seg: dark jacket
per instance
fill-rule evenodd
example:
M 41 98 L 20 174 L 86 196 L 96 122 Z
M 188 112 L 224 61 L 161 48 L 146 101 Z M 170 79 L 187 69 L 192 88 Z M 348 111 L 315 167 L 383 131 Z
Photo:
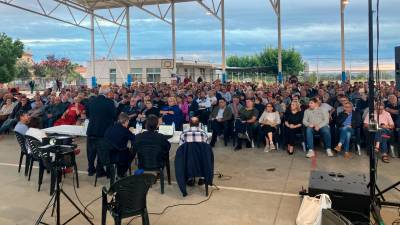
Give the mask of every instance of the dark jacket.
M 223 113 L 223 117 L 222 120 L 224 121 L 228 121 L 232 119 L 232 112 L 228 106 L 226 106 Z M 219 107 L 214 107 L 214 108 L 211 113 L 210 115 L 210 119 L 215 119 L 217 117 L 219 109 Z
M 189 114 L 192 116 L 197 116 L 198 114 L 199 107 L 197 102 L 195 98 L 192 102 L 192 103 L 189 104 Z
M 186 182 L 189 178 L 198 177 L 204 177 L 206 184 L 211 185 L 213 184 L 214 164 L 214 157 L 212 149 L 210 145 L 206 143 L 194 142 L 186 143 L 180 146 L 177 150 L 175 158 L 175 167 L 176 179 L 183 196 L 187 196 L 186 187 Z
M 133 147 L 138 156 L 139 162 L 138 168 L 148 170 L 158 169 L 165 166 L 165 160 L 169 159 L 169 152 L 171 145 L 165 135 L 158 133 L 154 131 L 146 131 L 140 134 L 135 137 L 135 141 Z
M 356 111 L 353 111 L 352 114 L 352 118 L 351 125 L 353 129 L 358 128 L 362 126 L 362 119 L 361 114 Z M 343 124 L 346 119 L 348 115 L 343 111 L 338 115 L 336 119 L 336 124 L 338 128 L 343 127 Z
M 105 130 L 113 124 L 116 119 L 116 109 L 112 100 L 108 99 L 105 96 L 101 95 L 95 98 L 90 101 L 86 112 L 89 119 L 89 122 L 87 130 L 87 136 L 98 137 L 103 137 Z
M 18 113 L 23 111 L 26 112 L 30 111 L 32 108 L 30 103 L 28 101 L 23 107 L 20 101 L 14 108 L 11 114 L 10 114 L 9 118 L 14 119 Z
M 128 128 L 123 127 L 120 123 L 115 123 L 106 130 L 104 134 L 104 138 L 114 147 L 119 150 L 122 150 L 127 148 L 128 141 L 134 142 L 135 138 L 134 134 L 131 133 Z

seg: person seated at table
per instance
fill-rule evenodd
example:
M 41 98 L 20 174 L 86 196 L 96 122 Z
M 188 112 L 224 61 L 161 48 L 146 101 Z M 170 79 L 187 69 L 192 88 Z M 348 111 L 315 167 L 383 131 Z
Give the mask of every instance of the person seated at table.
M 181 135 L 180 136 L 180 140 L 179 145 L 181 145 L 188 142 L 203 142 L 207 143 L 208 138 L 208 134 L 199 127 L 200 122 L 199 118 L 195 117 L 192 117 L 190 120 L 190 124 L 189 122 L 190 128 L 187 130 L 183 131 Z
M 309 102 L 309 108 L 305 111 L 303 119 L 303 124 L 306 128 L 306 140 L 308 152 L 307 151 L 306 157 L 309 158 L 313 157 L 315 154 L 313 150 L 314 146 L 313 141 L 314 143 L 314 132 L 320 133 L 323 139 L 325 148 L 328 156 L 330 157 L 334 156 L 331 149 L 331 135 L 329 125 L 329 112 L 319 107 L 320 103 L 317 98 L 312 98 Z
M 302 110 L 301 109 L 301 104 L 297 101 L 292 101 L 286 112 L 284 117 L 285 121 L 284 123 L 285 127 L 285 140 L 288 146 L 288 154 L 291 155 L 294 153 L 294 147 L 295 141 L 297 138 L 296 134 L 301 134 L 303 125 L 302 122 L 304 114 Z
M 190 128 L 187 130 L 183 131 L 180 137 L 180 141 L 179 145 L 183 145 L 185 143 L 195 143 L 193 142 L 202 143 L 208 143 L 208 134 L 199 127 L 200 122 L 199 118 L 193 116 L 190 120 Z M 186 184 L 189 186 L 194 186 L 195 182 L 195 178 L 193 177 L 187 180 Z M 204 183 L 204 178 L 199 178 L 198 185 L 203 185 Z
M 351 102 L 347 102 L 343 104 L 343 110 L 338 116 L 336 119 L 336 125 L 339 129 L 339 141 L 336 147 L 335 146 L 335 151 L 339 152 L 342 150 L 342 146 L 345 152 L 344 157 L 345 159 L 349 159 L 351 156 L 350 152 L 349 152 L 351 136 L 354 134 L 355 129 L 359 128 L 362 124 L 362 120 L 361 116 L 358 112 L 353 110 L 353 105 Z
M 238 150 L 242 149 L 242 139 L 246 139 L 246 148 L 250 148 L 254 147 L 255 133 L 255 132 L 257 125 L 257 118 L 259 113 L 257 109 L 254 108 L 254 102 L 252 99 L 248 99 L 245 101 L 246 107 L 241 108 L 239 112 L 239 118 L 235 120 L 235 128 L 238 142 L 237 145 L 234 150 Z
M 224 138 L 224 145 L 227 146 L 228 139 L 229 135 L 229 122 L 230 122 L 232 118 L 232 114 L 231 110 L 227 106 L 226 100 L 224 98 L 220 98 L 218 102 L 218 106 L 214 108 L 210 116 L 212 132 L 212 136 L 210 144 L 213 148 L 214 147 L 216 142 L 219 135 L 223 134 Z
M 156 115 L 154 116 L 160 117 L 160 111 L 159 109 L 154 107 L 152 101 L 146 101 L 145 103 L 145 107 L 138 116 L 138 119 L 142 119 L 140 120 L 143 121 L 151 115 Z
M 376 104 L 376 109 L 374 115 L 374 121 L 379 121 L 379 128 L 374 137 L 375 144 L 374 148 L 376 152 L 381 152 L 381 158 L 384 163 L 389 163 L 389 158 L 387 154 L 388 152 L 388 141 L 391 137 L 393 133 L 394 123 L 391 116 L 389 112 L 387 112 L 384 108 L 384 104 L 381 102 Z M 370 123 L 369 118 L 367 115 L 364 120 L 364 127 L 368 129 L 369 121 Z
M 268 103 L 266 106 L 264 111 L 259 119 L 259 123 L 263 132 L 265 133 L 265 140 L 266 140 L 264 152 L 268 152 L 271 150 L 276 150 L 276 148 L 274 144 L 273 136 L 277 131 L 277 127 L 281 122 L 280 116 L 278 112 L 276 112 L 272 103 Z
M 85 109 L 83 105 L 81 104 L 80 103 L 80 98 L 76 97 L 74 99 L 74 104 L 70 104 L 68 107 L 68 108 L 63 114 L 59 120 L 55 121 L 54 126 L 67 125 L 76 125 L 79 117 L 85 114 Z
M 159 118 L 154 115 L 149 115 L 146 121 L 146 130 L 140 134 L 136 135 L 135 140 L 133 146 L 134 151 L 137 153 L 139 159 L 142 158 L 151 159 L 151 161 L 160 166 L 159 169 L 165 165 L 165 161 L 169 159 L 169 153 L 171 145 L 166 136 L 157 132 L 159 125 Z M 139 160 L 138 168 L 141 169 L 145 169 L 146 165 L 145 165 Z M 154 167 L 150 169 L 155 169 Z
M 14 128 L 14 131 L 22 135 L 25 135 L 29 128 L 28 126 L 30 122 L 30 117 L 28 112 L 26 111 L 20 111 L 17 116 L 18 122 Z
M 117 164 L 117 173 L 118 177 L 122 177 L 126 176 L 126 173 L 130 166 L 133 159 L 135 155 L 133 152 L 129 151 L 128 144 L 129 141 L 133 144 L 135 140 L 135 136 L 129 130 L 129 117 L 126 113 L 121 113 L 118 117 L 118 121 L 114 124 L 107 128 L 104 134 L 104 140 L 110 144 L 115 148 L 110 152 L 110 162 Z M 104 149 L 106 154 L 108 149 Z M 105 165 L 104 161 L 102 164 Z
M 168 106 L 164 106 L 160 111 L 160 113 L 162 116 L 162 120 L 164 124 L 169 125 L 175 124 L 175 129 L 181 131 L 182 129 L 183 122 L 184 120 L 182 112 L 177 105 L 176 98 L 174 97 L 169 97 L 168 100 Z

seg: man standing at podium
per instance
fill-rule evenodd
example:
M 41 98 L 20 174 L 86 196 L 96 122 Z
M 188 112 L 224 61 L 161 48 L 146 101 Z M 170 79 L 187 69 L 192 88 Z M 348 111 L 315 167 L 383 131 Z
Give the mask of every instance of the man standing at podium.
M 117 114 L 116 113 L 116 108 L 113 101 L 105 96 L 109 95 L 110 89 L 107 87 L 101 87 L 99 90 L 99 96 L 92 98 L 89 102 L 87 110 L 87 116 L 89 120 L 87 131 L 87 147 L 88 169 L 88 175 L 93 176 L 96 172 L 99 178 L 106 175 L 106 174 L 98 159 L 96 168 L 95 166 L 95 160 L 97 155 L 97 151 L 101 149 L 100 145 L 104 136 L 105 130 L 109 127 L 115 122 Z

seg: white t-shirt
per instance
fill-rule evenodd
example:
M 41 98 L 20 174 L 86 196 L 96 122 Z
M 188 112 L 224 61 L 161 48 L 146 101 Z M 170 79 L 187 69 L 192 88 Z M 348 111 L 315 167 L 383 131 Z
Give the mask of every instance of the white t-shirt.
M 321 109 L 329 113 L 333 108 L 333 107 L 326 103 L 322 103 L 320 106 Z

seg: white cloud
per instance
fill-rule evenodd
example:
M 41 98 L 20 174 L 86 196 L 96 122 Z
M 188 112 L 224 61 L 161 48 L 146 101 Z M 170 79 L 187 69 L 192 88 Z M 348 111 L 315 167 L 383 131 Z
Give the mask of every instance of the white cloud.
M 79 43 L 88 42 L 88 40 L 77 38 L 65 39 L 67 38 L 47 38 L 43 39 L 22 39 L 21 41 L 25 44 L 29 46 L 52 46 L 66 44 L 72 44 Z

